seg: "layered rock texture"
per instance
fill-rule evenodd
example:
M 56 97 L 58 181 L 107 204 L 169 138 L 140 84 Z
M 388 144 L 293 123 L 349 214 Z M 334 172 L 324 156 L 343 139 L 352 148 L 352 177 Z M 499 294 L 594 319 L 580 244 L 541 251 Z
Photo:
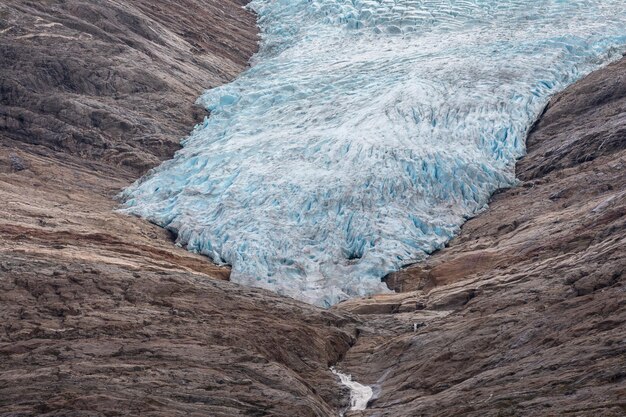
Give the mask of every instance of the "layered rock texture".
M 245 68 L 258 43 L 254 18 L 236 0 L 126 1 L 75 0 L 59 1 L 7 1 L 0 3 L 0 312 L 0 415 L 164 415 L 234 416 L 239 415 L 331 415 L 347 401 L 328 368 L 347 350 L 354 337 L 352 321 L 341 314 L 318 310 L 265 292 L 250 290 L 225 282 L 229 271 L 175 246 L 166 232 L 152 225 L 115 212 L 115 195 L 148 168 L 173 155 L 179 141 L 205 113 L 192 105 L 202 90 L 230 80 Z
M 123 265 L 207 272 L 226 278 L 229 274 L 182 250 L 173 250 L 166 234 L 159 229 L 114 213 L 114 196 L 148 168 L 169 157 L 178 149 L 178 141 L 187 134 L 204 111 L 194 106 L 195 98 L 202 89 L 228 81 L 244 69 L 257 44 L 254 16 L 246 12 L 237 1 L 218 2 L 185 0 L 177 3 L 144 1 L 118 2 L 117 1 L 7 1 L 0 5 L 0 170 L 1 229 L 3 235 L 0 250 L 53 256 L 60 259 L 77 259 Z
M 329 369 L 331 364 L 375 389 L 368 410 L 346 414 L 370 416 L 513 416 L 530 415 L 617 416 L 626 414 L 626 297 L 623 272 L 626 267 L 626 59 L 597 72 L 555 97 L 528 139 L 528 156 L 518 163 L 519 187 L 496 194 L 488 211 L 467 223 L 459 237 L 426 262 L 388 277 L 385 282 L 400 293 L 343 303 L 328 312 L 271 293 L 226 282 L 229 271 L 175 246 L 166 232 L 147 223 L 115 213 L 115 195 L 148 168 L 173 155 L 178 142 L 205 113 L 192 105 L 201 90 L 227 81 L 243 70 L 257 43 L 254 18 L 236 0 L 124 1 L 74 0 L 27 1 L 5 0 L 0 6 L 0 319 L 0 416 L 175 415 L 224 416 L 335 416 L 348 405 L 347 393 Z
M 338 308 L 368 315 L 369 330 L 349 352 L 344 365 L 361 382 L 377 386 L 378 396 L 364 415 L 380 416 L 457 415 L 493 416 L 584 415 L 618 416 L 626 414 L 626 179 L 626 59 L 593 74 L 554 97 L 527 140 L 528 155 L 518 163 L 519 186 L 495 195 L 487 212 L 469 221 L 449 246 L 423 263 L 387 277 L 387 283 L 401 293 L 345 303 Z

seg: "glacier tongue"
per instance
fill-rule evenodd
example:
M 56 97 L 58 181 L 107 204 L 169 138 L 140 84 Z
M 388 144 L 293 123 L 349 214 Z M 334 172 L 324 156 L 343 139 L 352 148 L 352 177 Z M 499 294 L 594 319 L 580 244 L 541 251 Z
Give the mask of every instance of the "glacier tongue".
M 524 152 L 525 134 L 553 93 L 621 54 L 626 44 L 626 5 L 618 0 L 254 0 L 249 6 L 258 13 L 263 42 L 251 68 L 233 83 L 206 92 L 198 101 L 211 110 L 211 117 L 193 131 L 173 160 L 167 161 L 123 192 L 126 212 L 146 218 L 176 233 L 181 245 L 232 266 L 232 281 L 269 289 L 326 307 L 346 298 L 387 291 L 380 277 L 443 246 L 458 230 L 462 222 L 485 207 L 491 194 L 498 188 L 514 184 L 514 163 Z

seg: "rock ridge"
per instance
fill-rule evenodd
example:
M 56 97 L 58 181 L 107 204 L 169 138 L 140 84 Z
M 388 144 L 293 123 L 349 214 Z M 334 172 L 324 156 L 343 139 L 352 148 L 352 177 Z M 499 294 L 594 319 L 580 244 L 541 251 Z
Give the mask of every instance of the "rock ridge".
M 246 68 L 250 56 L 257 50 L 256 17 L 243 9 L 239 0 L 123 1 L 81 0 L 20 1 L 8 0 L 0 4 L 0 282 L 0 416 L 98 416 L 111 415 L 190 416 L 333 415 L 348 402 L 330 369 L 355 341 L 358 320 L 352 315 L 319 310 L 269 293 L 227 283 L 229 271 L 173 245 L 170 234 L 146 222 L 116 213 L 115 195 L 149 168 L 170 157 L 179 148 L 178 141 L 207 113 L 193 105 L 201 90 L 229 81 Z

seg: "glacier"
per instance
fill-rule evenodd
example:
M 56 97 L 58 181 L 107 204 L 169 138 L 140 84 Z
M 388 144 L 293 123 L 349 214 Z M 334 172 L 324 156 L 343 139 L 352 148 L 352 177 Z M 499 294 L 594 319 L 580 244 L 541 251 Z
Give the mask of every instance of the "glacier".
M 405 265 L 419 261 L 448 242 L 467 219 L 485 208 L 494 190 L 515 185 L 515 161 L 524 155 L 526 134 L 553 94 L 595 69 L 621 56 L 626 50 L 626 4 L 621 0 L 254 0 L 247 6 L 257 13 L 262 42 L 250 68 L 232 83 L 205 92 L 198 101 L 210 111 L 210 116 L 193 130 L 173 159 L 161 164 L 123 192 L 124 212 L 144 218 L 176 233 L 178 244 L 232 268 L 231 281 L 264 288 L 325 307 L 347 298 L 389 291 L 380 278 Z

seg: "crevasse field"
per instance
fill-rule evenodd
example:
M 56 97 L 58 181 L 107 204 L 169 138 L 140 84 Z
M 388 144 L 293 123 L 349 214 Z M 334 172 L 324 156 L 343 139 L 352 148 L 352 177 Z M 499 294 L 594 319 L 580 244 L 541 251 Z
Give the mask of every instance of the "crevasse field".
M 626 3 L 621 0 L 255 0 L 248 6 L 258 13 L 263 42 L 251 68 L 231 84 L 207 91 L 199 100 L 212 113 L 184 142 L 184 149 L 123 192 L 125 212 L 141 216 L 176 233 L 179 243 L 218 262 L 232 265 L 232 281 L 265 288 L 326 307 L 349 297 L 388 291 L 380 278 L 441 248 L 468 218 L 484 208 L 494 190 L 515 184 L 514 164 L 524 154 L 526 134 L 552 94 L 626 51 Z

